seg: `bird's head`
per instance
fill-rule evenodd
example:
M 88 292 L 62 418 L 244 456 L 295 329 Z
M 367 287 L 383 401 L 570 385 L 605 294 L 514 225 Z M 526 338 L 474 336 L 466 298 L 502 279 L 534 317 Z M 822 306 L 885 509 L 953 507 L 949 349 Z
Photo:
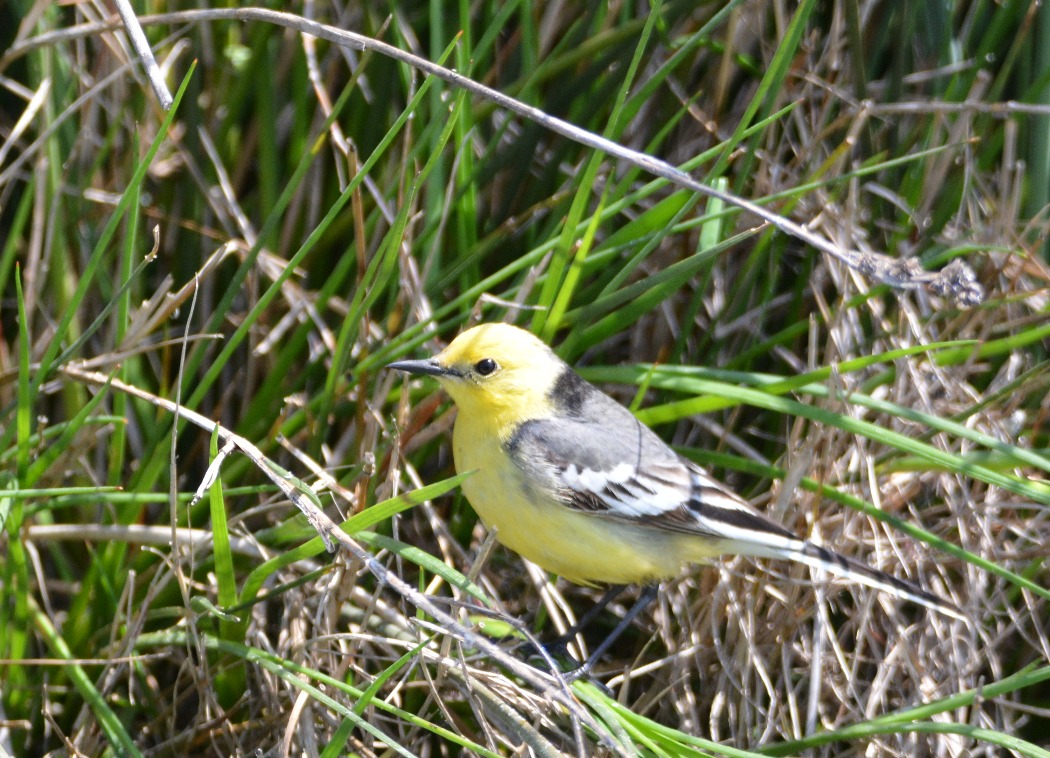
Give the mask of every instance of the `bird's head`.
M 434 376 L 460 408 L 462 414 L 484 413 L 498 418 L 503 423 L 546 416 L 551 413 L 550 391 L 567 366 L 553 352 L 549 347 L 529 332 L 507 324 L 492 323 L 476 326 L 459 335 L 441 352 L 429 359 L 400 361 L 389 364 L 388 368 L 407 372 Z

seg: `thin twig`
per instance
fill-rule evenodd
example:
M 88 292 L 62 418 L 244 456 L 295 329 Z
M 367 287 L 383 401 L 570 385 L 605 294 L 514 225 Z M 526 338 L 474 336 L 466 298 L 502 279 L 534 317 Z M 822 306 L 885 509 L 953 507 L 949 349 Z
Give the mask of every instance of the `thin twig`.
M 164 111 L 170 110 L 173 103 L 173 96 L 168 88 L 140 24 L 128 0 L 115 0 L 117 9 L 133 47 L 142 63 L 148 79 Z

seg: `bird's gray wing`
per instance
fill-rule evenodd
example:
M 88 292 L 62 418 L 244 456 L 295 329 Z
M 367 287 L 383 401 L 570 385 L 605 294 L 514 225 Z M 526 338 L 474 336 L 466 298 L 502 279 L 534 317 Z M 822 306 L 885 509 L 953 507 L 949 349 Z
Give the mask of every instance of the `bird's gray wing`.
M 649 527 L 692 533 L 725 540 L 798 541 L 791 533 L 763 516 L 699 467 L 682 458 L 624 408 L 610 399 L 585 415 L 534 420 L 522 424 L 506 446 L 513 460 L 525 473 L 524 481 L 539 481 L 547 492 L 554 492 L 563 505 L 603 517 L 627 521 L 643 521 Z
M 547 494 L 553 493 L 567 507 L 630 523 L 709 538 L 728 548 L 727 552 L 794 560 L 960 619 L 968 618 L 954 605 L 905 581 L 801 539 L 750 507 L 746 502 L 699 467 L 678 455 L 623 407 L 600 392 L 580 388 L 581 379 L 573 383 L 574 413 L 523 423 L 508 442 L 507 451 L 524 474 L 522 481 L 538 482 Z

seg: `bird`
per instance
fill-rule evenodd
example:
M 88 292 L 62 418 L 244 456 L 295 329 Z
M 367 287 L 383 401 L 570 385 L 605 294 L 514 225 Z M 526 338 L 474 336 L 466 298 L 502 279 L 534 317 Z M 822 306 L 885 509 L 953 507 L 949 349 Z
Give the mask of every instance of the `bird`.
M 738 555 L 794 561 L 963 621 L 968 618 L 953 604 L 921 588 L 800 537 L 769 518 L 698 465 L 680 455 L 622 405 L 581 377 L 544 342 L 524 329 L 504 323 L 483 323 L 463 332 L 432 358 L 390 362 L 388 369 L 434 377 L 459 408 L 452 435 L 456 472 L 474 472 L 460 485 L 468 501 L 499 542 L 544 569 L 579 585 L 642 585 L 649 588 L 678 575 L 689 565 L 707 563 L 721 555 Z

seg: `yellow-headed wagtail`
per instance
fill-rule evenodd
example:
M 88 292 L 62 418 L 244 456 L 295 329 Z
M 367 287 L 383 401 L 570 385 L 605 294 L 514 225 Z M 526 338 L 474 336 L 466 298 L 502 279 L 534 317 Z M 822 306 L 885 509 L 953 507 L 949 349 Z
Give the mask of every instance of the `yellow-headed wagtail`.
M 465 495 L 485 524 L 496 529 L 496 539 L 534 563 L 575 583 L 649 583 L 678 575 L 684 566 L 726 553 L 793 560 L 962 620 L 967 619 L 956 606 L 904 581 L 802 539 L 768 519 L 694 463 L 680 456 L 622 406 L 579 376 L 537 337 L 517 327 L 497 323 L 480 325 L 463 333 L 432 359 L 395 361 L 390 369 L 434 376 L 459 407 L 453 438 L 456 471 L 476 471 L 463 485 Z

